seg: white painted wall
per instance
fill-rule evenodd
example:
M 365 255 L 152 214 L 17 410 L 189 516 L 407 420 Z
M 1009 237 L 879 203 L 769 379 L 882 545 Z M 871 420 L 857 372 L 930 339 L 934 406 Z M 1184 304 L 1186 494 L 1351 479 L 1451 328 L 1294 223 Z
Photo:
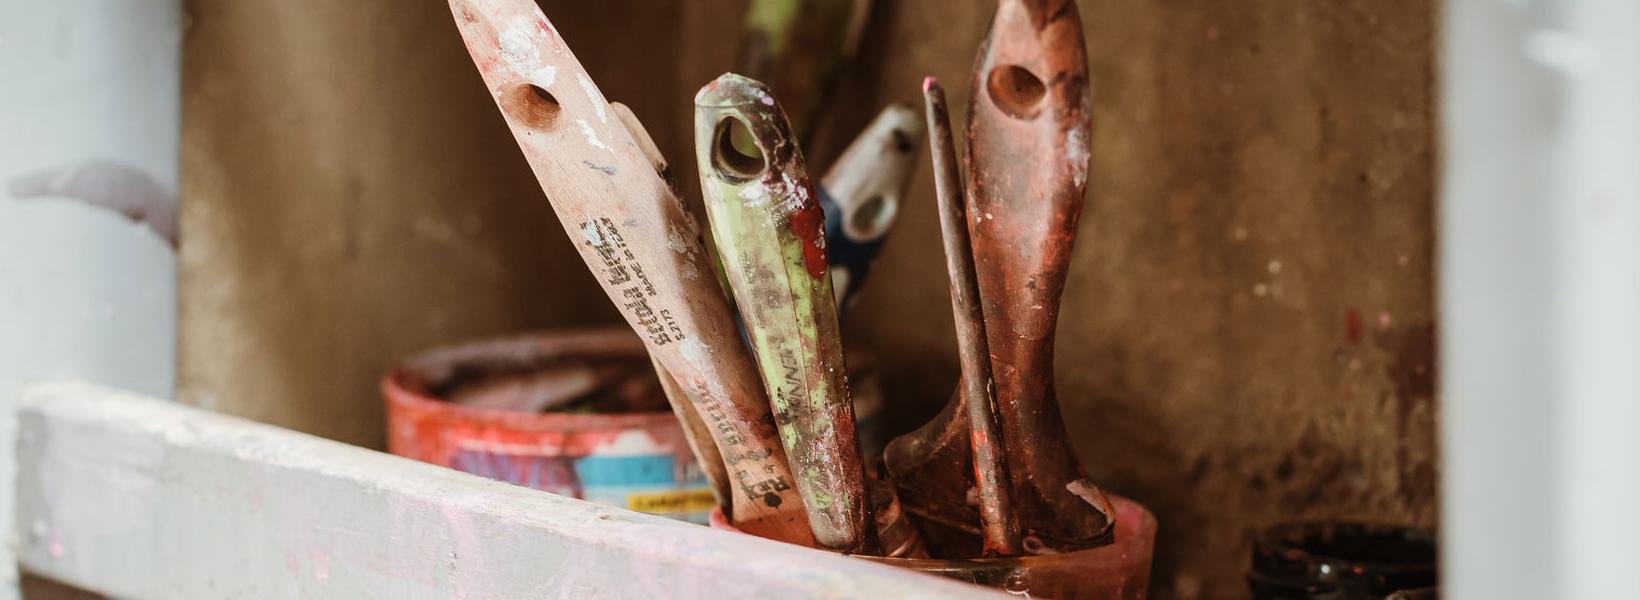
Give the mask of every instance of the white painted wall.
M 1633 0 L 1446 0 L 1441 72 L 1444 167 L 1441 212 L 1441 280 L 1443 409 L 1443 599 L 1640 598 L 1640 259 L 1640 3 Z
M 24 383 L 45 378 L 80 377 L 166 397 L 173 395 L 176 297 L 175 237 L 179 106 L 180 9 L 178 0 L 0 0 L 0 443 L 0 489 L 9 492 L 12 475 L 12 403 Z M 16 596 L 11 547 L 16 543 L 9 535 L 0 556 L 0 597 Z M 0 493 L 0 531 L 12 532 L 12 493 Z

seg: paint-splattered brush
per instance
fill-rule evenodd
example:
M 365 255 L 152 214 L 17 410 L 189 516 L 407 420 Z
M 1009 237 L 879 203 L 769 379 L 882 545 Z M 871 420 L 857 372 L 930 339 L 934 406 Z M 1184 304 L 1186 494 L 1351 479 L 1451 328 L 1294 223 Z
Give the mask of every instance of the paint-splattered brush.
M 750 77 L 768 83 L 776 97 L 781 98 L 797 138 L 806 142 L 810 139 L 824 111 L 838 74 L 856 53 L 870 9 L 871 0 L 751 0 L 747 5 L 743 23 L 740 53 L 740 72 Z
M 711 431 L 695 406 L 697 402 L 666 368 L 652 357 L 651 361 L 664 393 L 685 434 L 685 438 L 696 458 L 721 508 L 727 512 L 733 493 L 721 453 L 712 437 Z M 627 105 L 613 101 L 610 106 L 613 113 L 625 126 L 656 174 L 662 178 L 675 196 L 682 197 L 676 180 L 668 163 L 641 122 Z
M 1073 548 L 1099 543 L 1111 529 L 1113 514 L 1103 495 L 1087 481 L 1069 443 L 1054 389 L 1053 351 L 1055 327 L 1084 195 L 1090 151 L 1090 104 L 1087 54 L 1077 8 L 1072 0 L 1002 0 L 979 54 L 970 87 L 966 151 L 969 223 L 1002 419 L 1002 430 L 1020 522 L 1050 548 Z
M 469 51 L 544 191 L 581 255 L 631 326 L 642 336 L 649 351 L 687 390 L 721 452 L 733 489 L 728 518 L 748 533 L 803 544 L 813 542 L 787 463 L 772 426 L 754 366 L 739 341 L 728 306 L 713 277 L 697 226 L 554 28 L 531 0 L 451 0 L 451 8 Z
M 961 369 L 961 400 L 968 425 L 973 468 L 978 496 L 984 554 L 1010 556 L 1020 553 L 1020 529 L 1011 498 L 1009 471 L 998 414 L 984 322 L 966 220 L 963 193 L 944 91 L 933 77 L 924 81 L 924 94 L 940 221 L 943 235 Z
M 1075 5 L 1068 0 L 1001 0 L 988 37 L 982 44 L 973 75 L 966 145 L 968 222 L 992 366 L 1011 496 L 1024 537 L 1021 549 L 1030 554 L 1096 546 L 1108 540 L 1114 524 L 1108 499 L 1084 476 L 1070 446 L 1053 390 L 1053 333 L 1084 191 L 1089 150 L 1089 115 L 1086 53 Z M 976 507 L 964 495 L 975 480 L 967 443 L 967 418 L 954 399 L 931 423 L 889 443 L 884 463 L 895 479 L 907 510 L 954 531 L 964 531 Z
M 848 308 L 848 302 L 861 288 L 884 239 L 895 222 L 899 206 L 916 168 L 918 140 L 923 134 L 922 120 L 910 107 L 891 105 L 883 110 L 850 144 L 821 179 L 819 198 L 824 215 L 828 259 L 839 308 Z
M 728 73 L 705 86 L 695 97 L 697 158 L 710 225 L 774 409 L 775 419 L 806 507 L 816 541 L 820 546 L 850 553 L 875 552 L 875 533 L 854 423 L 823 236 L 823 219 L 799 150 L 784 114 L 763 83 Z

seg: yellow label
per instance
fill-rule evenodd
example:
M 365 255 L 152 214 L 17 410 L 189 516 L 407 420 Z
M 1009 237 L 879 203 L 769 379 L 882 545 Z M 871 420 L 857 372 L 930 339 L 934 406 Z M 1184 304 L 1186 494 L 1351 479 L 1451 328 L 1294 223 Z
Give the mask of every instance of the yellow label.
M 636 493 L 628 495 L 627 508 L 635 511 L 652 514 L 686 513 L 708 511 L 716 505 L 715 497 L 709 489 L 697 489 L 652 493 Z

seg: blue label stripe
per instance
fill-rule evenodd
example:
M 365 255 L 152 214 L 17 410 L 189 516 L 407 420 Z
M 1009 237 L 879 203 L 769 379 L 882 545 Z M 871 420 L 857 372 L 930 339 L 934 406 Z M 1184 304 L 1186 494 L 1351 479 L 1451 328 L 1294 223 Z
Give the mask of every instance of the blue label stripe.
M 675 460 L 671 454 L 658 455 L 630 456 L 588 456 L 575 461 L 574 469 L 582 485 L 588 487 L 665 485 L 669 486 L 678 483 L 675 478 Z

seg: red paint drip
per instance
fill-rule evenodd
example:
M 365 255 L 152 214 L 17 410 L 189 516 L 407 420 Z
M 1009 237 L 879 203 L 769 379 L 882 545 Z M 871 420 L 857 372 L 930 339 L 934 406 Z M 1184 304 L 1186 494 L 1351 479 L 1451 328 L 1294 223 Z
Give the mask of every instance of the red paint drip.
M 827 273 L 829 264 L 826 256 L 823 231 L 824 223 L 824 216 L 817 203 L 810 200 L 789 217 L 788 224 L 791 230 L 802 242 L 805 266 L 811 277 L 817 278 Z
M 1346 312 L 1345 319 L 1345 336 L 1347 341 L 1351 344 L 1359 343 L 1361 338 L 1362 328 L 1361 319 L 1358 311 L 1354 309 L 1350 309 Z

